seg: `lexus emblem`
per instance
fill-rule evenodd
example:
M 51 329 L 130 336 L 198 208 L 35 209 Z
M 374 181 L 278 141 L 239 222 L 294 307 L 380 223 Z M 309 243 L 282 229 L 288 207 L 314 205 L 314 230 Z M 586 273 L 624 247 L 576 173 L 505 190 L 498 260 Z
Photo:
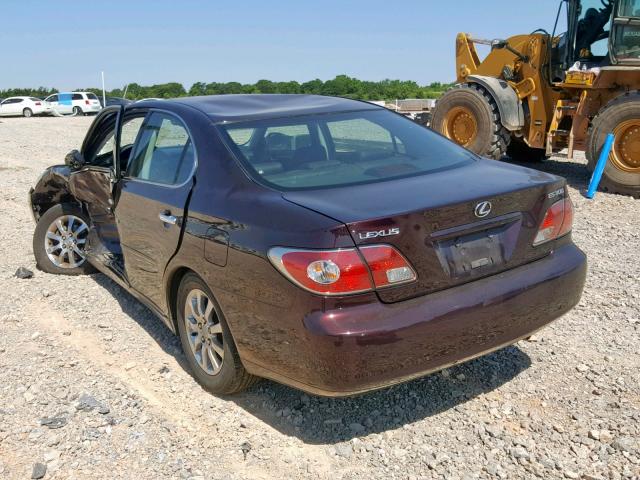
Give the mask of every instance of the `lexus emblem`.
M 485 201 L 478 203 L 475 207 L 474 212 L 476 216 L 476 217 L 481 218 L 485 217 L 491 212 L 492 206 L 491 202 L 487 201 Z

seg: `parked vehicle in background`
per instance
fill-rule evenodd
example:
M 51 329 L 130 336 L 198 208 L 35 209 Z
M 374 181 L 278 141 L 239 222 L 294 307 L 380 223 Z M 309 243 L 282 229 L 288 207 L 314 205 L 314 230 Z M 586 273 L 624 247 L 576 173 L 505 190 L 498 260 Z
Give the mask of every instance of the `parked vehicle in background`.
M 104 103 L 103 98 L 101 95 L 97 95 L 99 101 L 102 107 L 128 105 L 134 101 L 127 99 L 119 97 L 106 97 L 106 104 Z
M 207 390 L 222 394 L 236 393 L 252 384 L 256 376 L 270 378 L 312 393 L 337 396 L 358 393 L 404 381 L 485 354 L 525 338 L 571 309 L 580 299 L 586 273 L 586 258 L 571 240 L 572 210 L 564 179 L 546 173 L 483 159 L 428 129 L 382 107 L 347 99 L 309 95 L 221 95 L 133 103 L 126 107 L 110 107 L 101 112 L 91 126 L 80 151 L 71 151 L 65 165 L 49 166 L 30 193 L 31 210 L 37 222 L 32 247 L 39 268 L 53 274 L 79 274 L 97 268 L 151 308 L 179 338 L 194 376 Z
M 0 116 L 19 116 L 30 117 L 34 115 L 41 115 L 49 112 L 49 106 L 42 100 L 35 97 L 18 96 L 5 99 L 0 103 Z
M 97 113 L 103 108 L 97 96 L 91 92 L 69 92 L 67 93 L 59 93 L 48 96 L 44 100 L 50 105 L 51 110 L 63 115 L 75 114 L 76 115 L 84 115 L 92 113 Z

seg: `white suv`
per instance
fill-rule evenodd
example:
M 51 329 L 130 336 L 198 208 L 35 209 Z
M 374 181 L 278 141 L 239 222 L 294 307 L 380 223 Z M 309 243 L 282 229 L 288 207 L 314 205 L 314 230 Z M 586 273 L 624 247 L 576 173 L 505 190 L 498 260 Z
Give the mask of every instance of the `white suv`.
M 51 106 L 52 113 L 83 115 L 91 113 L 98 113 L 102 108 L 98 98 L 94 93 L 88 92 L 69 92 L 67 93 L 59 93 L 51 95 L 44 100 Z
M 18 96 L 4 99 L 0 104 L 0 116 L 19 116 L 30 117 L 34 115 L 40 115 L 49 112 L 48 107 L 44 101 L 36 97 Z

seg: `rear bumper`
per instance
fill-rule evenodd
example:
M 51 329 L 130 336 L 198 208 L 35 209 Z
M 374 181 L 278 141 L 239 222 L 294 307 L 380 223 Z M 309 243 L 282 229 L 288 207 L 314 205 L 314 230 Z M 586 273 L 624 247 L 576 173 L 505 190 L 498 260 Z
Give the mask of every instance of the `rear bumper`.
M 579 302 L 586 275 L 586 256 L 574 244 L 570 243 L 557 249 L 545 258 L 509 271 L 463 285 L 410 300 L 389 304 L 378 302 L 327 302 L 324 309 L 303 312 L 305 333 L 296 334 L 289 344 L 289 355 L 295 355 L 295 367 L 282 371 L 248 362 L 247 368 L 252 372 L 315 394 L 330 396 L 352 395 L 406 381 L 470 359 L 509 345 L 529 335 L 561 316 Z

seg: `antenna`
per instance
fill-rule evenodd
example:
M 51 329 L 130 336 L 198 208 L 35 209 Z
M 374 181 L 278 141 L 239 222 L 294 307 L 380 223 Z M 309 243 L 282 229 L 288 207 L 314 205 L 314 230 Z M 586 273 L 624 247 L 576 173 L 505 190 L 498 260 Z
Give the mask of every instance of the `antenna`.
M 103 106 L 106 107 L 106 97 L 105 86 L 104 71 L 101 72 L 102 84 L 103 102 Z

